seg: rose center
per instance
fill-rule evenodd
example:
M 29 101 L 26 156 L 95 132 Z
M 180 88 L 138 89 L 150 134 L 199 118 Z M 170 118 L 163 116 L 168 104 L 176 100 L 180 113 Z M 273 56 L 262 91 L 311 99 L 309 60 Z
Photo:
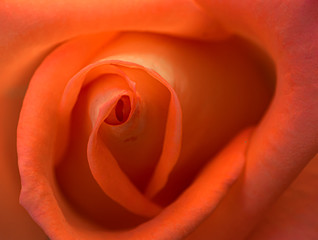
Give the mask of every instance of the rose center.
M 112 110 L 109 116 L 105 119 L 105 123 L 112 125 L 118 125 L 122 124 L 127 121 L 131 111 L 131 104 L 130 99 L 129 97 L 125 95 L 126 96 L 122 96 L 117 102 L 115 106 Z

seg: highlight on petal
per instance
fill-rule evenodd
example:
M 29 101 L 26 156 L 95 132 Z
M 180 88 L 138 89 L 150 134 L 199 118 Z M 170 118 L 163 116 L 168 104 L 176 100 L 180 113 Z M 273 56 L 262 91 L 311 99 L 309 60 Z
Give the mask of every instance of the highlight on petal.
M 181 136 L 182 128 L 181 111 L 181 107 L 178 99 L 174 91 L 171 89 L 170 91 L 172 92 L 171 103 L 168 110 L 168 114 L 166 128 L 166 140 L 164 141 L 162 153 L 158 163 L 155 169 L 152 177 L 149 183 L 145 192 L 145 196 L 152 197 L 157 193 L 164 187 L 168 180 L 168 178 L 177 161 L 178 161 L 181 148 Z

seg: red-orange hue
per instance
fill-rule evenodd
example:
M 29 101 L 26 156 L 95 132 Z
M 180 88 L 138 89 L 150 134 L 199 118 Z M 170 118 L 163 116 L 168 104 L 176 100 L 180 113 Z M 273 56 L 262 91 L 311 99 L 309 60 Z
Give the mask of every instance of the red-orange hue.
M 0 63 L 2 68 L 0 95 L 1 116 L 0 153 L 1 199 L 0 238 L 43 239 L 45 233 L 51 239 L 222 239 L 288 239 L 299 238 L 316 239 L 318 235 L 316 215 L 318 197 L 314 190 L 318 179 L 317 156 L 289 189 L 291 183 L 318 151 L 318 85 L 317 4 L 313 1 L 256 1 L 252 0 L 232 1 L 199 0 L 107 1 L 54 1 L 41 0 L 29 2 L 10 0 L 0 6 Z M 277 76 L 275 95 L 270 104 L 274 86 L 268 76 L 270 71 L 259 55 L 259 50 L 240 38 L 245 38 L 261 47 L 274 60 Z M 36 224 L 18 204 L 19 178 L 22 187 L 20 201 Z M 266 214 L 273 202 L 275 206 Z M 260 121 L 256 127 L 248 127 Z M 16 132 L 18 117 L 19 121 L 16 140 Z M 11 228 L 15 225 L 19 232 Z
M 89 209 L 88 204 L 96 208 L 96 199 L 85 198 L 86 204 L 79 198 L 87 194 L 83 189 L 96 188 L 96 183 L 106 196 L 132 213 L 153 219 L 132 231 L 113 235 L 116 239 L 127 235 L 146 236 L 152 233 L 157 226 L 156 221 L 169 224 L 169 228 L 161 229 L 163 238 L 169 234 L 186 234 L 205 217 L 208 212 L 212 211 L 239 174 L 244 161 L 242 152 L 233 150 L 233 154 L 240 154 L 239 161 L 234 157 L 225 157 L 232 152 L 223 155 L 224 160 L 212 160 L 211 173 L 206 174 L 208 166 L 178 200 L 163 210 L 156 202 L 171 201 L 169 194 L 166 198 L 164 190 L 166 186 L 180 191 L 178 186 L 168 181 L 170 175 L 182 176 L 187 181 L 192 180 L 184 175 L 184 167 L 192 167 L 196 175 L 196 168 L 202 165 L 201 153 L 213 155 L 217 146 L 223 143 L 221 139 L 234 132 L 237 128 L 257 119 L 268 102 L 270 94 L 266 81 L 262 81 L 258 71 L 249 69 L 245 64 L 251 64 L 249 59 L 241 56 L 234 46 L 242 46 L 234 40 L 216 46 L 192 41 L 184 42 L 165 37 L 143 34 L 125 34 L 110 41 L 94 58 L 86 63 L 83 68 L 77 71 L 70 68 L 63 70 L 59 77 L 47 73 L 59 68 L 64 69 L 64 64 L 71 61 L 81 63 L 82 58 L 78 60 L 76 46 L 104 37 L 99 35 L 75 39 L 58 48 L 43 62 L 33 77 L 21 112 L 18 136 L 19 166 L 23 182 L 22 187 L 21 202 L 51 237 L 64 236 L 68 238 L 75 237 L 86 238 L 88 226 L 77 228 L 78 221 L 84 221 L 67 205 L 75 201 L 77 208 Z M 217 141 L 207 150 L 199 148 L 192 148 L 192 155 L 197 153 L 198 161 L 190 162 L 180 155 L 198 144 L 192 141 L 201 130 L 207 136 L 199 140 L 200 145 L 207 140 L 209 127 L 196 129 L 192 134 L 193 139 L 183 139 L 183 144 L 191 144 L 182 150 L 181 145 L 181 131 L 192 131 L 194 123 L 207 124 L 219 126 L 219 132 L 213 127 Z M 126 122 L 117 125 L 107 124 L 119 101 L 125 97 L 130 99 L 130 112 Z M 136 152 L 123 158 L 118 151 L 130 153 L 125 142 L 129 134 L 134 134 L 135 140 L 131 143 Z M 155 156 L 152 150 L 141 162 L 138 156 L 148 146 L 158 148 L 160 154 Z M 223 64 L 236 61 L 231 72 L 225 75 L 224 68 L 214 62 L 215 58 Z M 151 163 L 148 177 L 139 180 L 135 178 L 143 172 L 139 167 Z M 78 164 L 86 162 L 90 173 L 77 175 Z M 64 174 L 63 166 L 68 159 L 74 159 L 73 166 Z M 71 178 L 81 179 L 82 184 L 80 188 L 69 184 Z M 107 221 L 102 221 L 106 229 L 99 233 L 100 237 L 114 234 L 107 229 Z M 38 84 L 45 78 L 58 78 L 59 82 L 51 80 L 49 86 Z M 221 121 L 227 121 L 223 114 L 237 118 L 227 125 L 222 125 Z M 82 149 L 87 143 L 87 152 L 70 146 L 74 141 L 78 142 Z M 202 104 L 206 96 L 212 100 L 213 105 L 206 107 Z M 54 167 L 58 165 L 58 180 L 60 187 L 54 181 Z M 69 130 L 73 124 L 76 132 L 84 132 L 76 137 Z M 153 62 L 157 55 L 156 50 L 161 52 L 161 61 Z M 43 95 L 50 103 L 35 100 L 41 97 L 37 94 Z M 215 53 L 211 62 L 206 61 L 209 52 Z M 257 96 L 248 94 L 250 87 L 257 91 Z M 170 84 L 156 72 L 149 68 L 154 68 L 168 79 Z M 106 201 L 98 203 L 109 209 L 114 203 L 107 205 Z M 163 123 L 163 128 L 156 134 L 158 122 Z M 71 202 L 66 202 L 60 189 L 70 198 Z M 244 135 L 246 140 L 240 140 L 238 144 L 246 145 L 248 138 Z M 185 118 L 185 126 L 182 128 L 181 113 Z M 92 48 L 87 50 L 93 52 L 98 44 L 91 44 Z M 151 201 L 162 190 L 160 199 Z M 182 213 L 196 206 L 193 213 Z M 162 140 L 150 145 L 159 135 Z M 200 78 L 200 85 L 193 81 L 194 77 Z M 175 91 L 173 85 L 181 98 L 181 106 Z M 42 126 L 43 131 L 34 131 L 38 126 Z M 176 221 L 181 213 L 183 217 L 181 222 Z M 126 62 L 137 57 L 136 63 Z M 144 187 L 140 185 L 140 180 L 147 183 Z M 233 112 L 233 104 L 240 110 Z M 74 109 L 80 113 L 72 117 Z M 237 75 L 245 76 L 238 82 Z M 188 97 L 191 97 L 192 104 L 188 104 Z M 70 80 L 66 76 L 74 72 Z M 225 161 L 237 161 L 228 165 Z M 48 207 L 40 207 L 44 201 Z M 96 219 L 101 217 L 87 213 Z M 208 95 L 215 88 L 215 94 Z M 150 132 L 145 138 L 143 132 Z M 241 114 L 244 109 L 251 111 Z M 198 120 L 190 119 L 198 115 Z M 198 56 L 202 61 L 198 65 Z M 97 182 L 91 184 L 92 178 Z M 175 229 L 174 224 L 180 225 Z M 212 181 L 211 185 L 206 181 Z

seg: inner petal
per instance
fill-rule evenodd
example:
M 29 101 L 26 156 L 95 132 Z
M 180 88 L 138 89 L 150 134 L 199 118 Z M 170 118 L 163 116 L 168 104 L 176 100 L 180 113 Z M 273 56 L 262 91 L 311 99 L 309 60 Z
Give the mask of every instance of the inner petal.
M 236 37 L 220 42 L 204 42 L 173 38 L 149 34 L 127 33 L 121 35 L 102 51 L 99 58 L 114 59 L 125 61 L 132 61 L 154 70 L 166 79 L 172 86 L 179 98 L 182 108 L 182 147 L 180 157 L 170 176 L 165 188 L 154 198 L 159 204 L 168 204 L 179 196 L 181 192 L 189 186 L 203 167 L 231 138 L 236 132 L 245 127 L 257 123 L 266 109 L 271 100 L 273 94 L 275 78 L 275 71 L 271 61 L 260 49 L 242 39 Z
M 142 70 L 122 66 L 121 68 L 136 84 L 136 90 L 138 97 L 137 106 L 130 120 L 121 125 L 115 125 L 109 124 L 110 118 L 116 116 L 116 109 L 120 108 L 120 101 L 118 101 L 116 106 L 105 122 L 108 124 L 102 124 L 100 133 L 103 141 L 108 147 L 121 168 L 140 191 L 144 191 L 152 175 L 162 153 L 165 134 L 166 124 L 170 99 L 170 93 L 161 83 Z
M 70 200 L 75 202 L 78 207 L 84 208 L 85 213 L 96 219 L 101 219 L 101 213 L 91 209 L 99 205 L 103 209 L 111 208 L 112 210 L 129 219 L 128 222 L 133 223 L 140 222 L 140 218 L 130 215 L 110 200 L 112 199 L 117 201 L 127 209 L 136 214 L 149 217 L 157 214 L 160 208 L 152 203 L 141 194 L 129 180 L 119 167 L 117 161 L 108 149 L 108 144 L 109 138 L 104 141 L 101 138 L 106 129 L 114 129 L 118 130 L 129 129 L 129 123 L 138 122 L 138 113 L 136 116 L 135 105 L 134 87 L 130 88 L 134 84 L 127 84 L 122 77 L 112 74 L 104 74 L 84 87 L 79 96 L 74 111 L 79 113 L 72 118 L 73 122 L 72 126 L 76 126 L 71 138 L 70 144 L 75 143 L 73 150 L 67 155 L 58 169 L 58 178 L 63 188 L 67 187 L 66 193 Z M 114 126 L 105 122 L 109 117 L 112 111 L 116 121 Z M 87 160 L 85 151 L 79 151 L 78 147 L 85 149 L 84 145 L 88 143 Z M 81 188 L 73 188 L 75 182 L 82 182 Z M 106 223 L 108 227 L 112 226 L 107 219 L 97 220 Z M 99 187 L 104 191 L 105 195 L 103 198 L 100 192 Z M 117 224 L 118 226 L 127 224 L 124 221 L 123 224 Z M 123 117 L 118 117 L 120 111 Z M 94 198 L 93 196 L 99 196 L 99 199 Z M 135 116 L 133 120 L 131 118 L 132 114 Z M 88 196 L 84 200 L 82 196 Z M 87 164 L 88 159 L 89 167 Z
M 117 82 L 116 86 L 125 89 L 120 78 L 115 75 L 108 75 L 98 79 L 82 89 L 77 100 L 72 113 L 72 121 L 70 133 L 70 138 L 68 150 L 56 170 L 57 180 L 62 191 L 67 200 L 70 207 L 81 216 L 99 225 L 103 228 L 110 229 L 127 228 L 132 227 L 143 222 L 147 219 L 130 212 L 108 196 L 103 191 L 94 178 L 90 169 L 87 159 L 87 144 L 92 128 L 92 117 L 94 120 L 94 111 L 89 111 L 89 99 L 93 94 L 96 98 L 98 94 L 100 98 L 99 102 L 95 97 L 95 104 L 105 101 L 106 96 L 105 91 L 110 95 L 112 91 L 111 86 L 113 82 Z M 101 91 L 93 91 L 92 86 L 96 86 L 95 90 Z M 108 87 L 103 89 L 103 85 Z M 105 84 L 99 84 L 103 82 Z
M 130 98 L 127 96 L 122 96 L 117 102 L 115 107 L 112 110 L 109 116 L 104 120 L 105 122 L 106 123 L 112 125 L 118 125 L 123 123 L 126 122 L 131 112 L 131 105 Z

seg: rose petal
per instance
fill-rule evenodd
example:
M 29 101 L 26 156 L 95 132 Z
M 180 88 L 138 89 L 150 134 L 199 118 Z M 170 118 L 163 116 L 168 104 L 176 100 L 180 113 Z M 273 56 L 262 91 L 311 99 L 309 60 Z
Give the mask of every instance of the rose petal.
M 0 64 L 5 70 L 1 72 L 1 92 L 23 81 L 27 82 L 39 62 L 52 47 L 68 39 L 81 35 L 103 32 L 124 31 L 149 31 L 174 35 L 203 38 L 211 37 L 218 38 L 223 37 L 224 34 L 220 31 L 218 25 L 210 25 L 204 13 L 191 1 L 180 0 L 172 2 L 168 0 L 145 1 L 128 1 L 124 0 L 116 1 L 102 1 L 94 0 L 89 2 L 69 0 L 63 2 L 40 0 L 30 2 L 10 0 L 0 6 L 0 21 L 1 37 L 0 50 L 2 54 L 0 57 Z M 187 23 L 182 19 L 188 19 Z M 207 32 L 207 28 L 212 30 Z M 177 3 L 178 8 L 175 7 Z
M 230 1 L 223 2 L 217 1 L 199 1 L 214 19 L 223 23 L 228 30 L 254 40 L 269 51 L 275 61 L 277 68 L 277 91 L 271 107 L 252 137 L 251 144 L 248 151 L 247 165 L 244 175 L 236 185 L 215 213 L 196 232 L 205 231 L 206 235 L 221 239 L 244 239 L 258 221 L 270 204 L 275 201 L 297 175 L 317 152 L 318 148 L 318 112 L 316 106 L 318 105 L 317 70 L 316 63 L 318 59 L 318 46 L 315 42 L 318 32 L 316 26 L 317 4 L 312 1 L 301 2 L 283 1 L 246 1 Z M 230 231 L 224 229 L 225 224 Z
M 248 238 L 251 240 L 255 240 L 270 239 L 275 240 L 284 239 L 288 240 L 297 239 L 304 239 L 313 240 L 318 238 L 318 223 L 317 219 L 318 211 L 318 194 L 317 190 L 318 182 L 318 155 L 316 155 L 287 190 L 282 195 L 275 204 L 271 208 L 264 218 L 253 232 L 251 237 Z
M 16 139 L 15 137 L 16 127 L 24 91 L 23 85 L 18 92 L 13 91 L 4 96 L 0 100 L 0 160 L 0 209 L 1 213 L 0 224 L 0 236 L 4 239 L 22 239 L 26 236 L 29 236 L 34 239 L 40 239 L 45 237 L 43 231 L 32 219 L 23 207 L 19 203 L 19 197 L 21 185 L 20 181 L 20 177 L 18 173 L 17 158 L 15 143 Z M 20 231 L 16 231 L 18 227 Z
M 48 208 L 38 208 L 38 204 L 42 202 L 46 202 L 47 206 L 51 206 L 52 202 L 56 202 L 55 195 L 59 196 L 58 191 L 50 186 L 53 181 L 54 160 L 63 150 L 63 141 L 59 142 L 61 148 L 55 149 L 55 129 L 58 125 L 60 121 L 56 117 L 59 110 L 56 104 L 63 93 L 63 88 L 58 88 L 67 79 L 86 64 L 92 54 L 94 54 L 109 37 L 108 35 L 97 35 L 99 36 L 84 37 L 64 45 L 52 56 L 46 59 L 45 64 L 46 67 L 41 68 L 34 77 L 34 82 L 30 84 L 29 89 L 34 89 L 25 98 L 24 109 L 20 115 L 20 122 L 18 130 L 18 143 L 19 165 L 23 187 L 20 198 L 24 205 L 32 214 L 35 219 L 39 216 L 55 216 L 52 221 L 45 219 L 38 224 L 45 225 L 47 221 L 49 225 L 58 226 L 55 222 L 61 222 L 64 226 L 64 230 L 54 227 L 50 230 L 58 234 L 62 231 L 71 231 L 65 222 L 64 218 L 60 209 L 55 204 Z M 65 66 L 68 62 L 72 62 L 65 71 L 56 72 L 54 68 L 48 67 L 52 64 L 55 66 Z M 80 46 L 83 44 L 88 46 L 81 51 L 78 51 L 78 43 Z M 40 109 L 40 112 L 34 111 L 32 109 Z M 33 104 L 26 104 L 31 101 Z M 41 128 L 46 130 L 39 131 Z M 46 91 L 43 91 L 43 85 Z M 29 149 L 33 149 L 30 153 Z M 41 99 L 44 101 L 37 101 Z M 58 154 L 51 154 L 55 152 Z M 34 134 L 37 134 L 35 138 Z

